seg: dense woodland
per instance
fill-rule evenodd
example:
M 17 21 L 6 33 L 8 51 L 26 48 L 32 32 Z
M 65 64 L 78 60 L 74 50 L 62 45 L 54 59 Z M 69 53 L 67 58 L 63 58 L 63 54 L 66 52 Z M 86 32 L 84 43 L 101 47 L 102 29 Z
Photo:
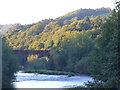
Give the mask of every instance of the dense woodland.
M 86 83 L 86 86 L 92 88 L 100 88 L 98 87 L 107 88 L 119 88 L 120 80 L 119 74 L 120 74 L 119 66 L 120 64 L 119 58 L 120 54 L 118 50 L 120 40 L 119 40 L 118 36 L 120 33 L 119 23 L 120 21 L 118 17 L 120 16 L 120 2 L 118 2 L 116 7 L 112 12 L 109 8 L 89 9 L 80 9 L 69 13 L 65 15 L 55 19 L 48 19 L 40 21 L 39 22 L 28 25 L 15 24 L 5 33 L 4 33 L 3 37 L 6 38 L 6 42 L 11 49 L 24 50 L 50 50 L 50 56 L 48 57 L 43 57 L 36 55 L 29 55 L 28 58 L 28 65 L 27 69 L 34 69 L 51 70 L 64 71 L 77 73 L 82 74 L 90 74 L 95 80 L 94 82 L 90 82 Z M 6 54 L 8 52 L 2 52 Z M 6 57 L 5 60 L 7 60 Z M 14 72 L 17 70 L 13 71 Z
M 11 26 L 11 28 L 9 28 L 8 32 L 3 35 L 7 38 L 8 45 L 13 47 L 13 49 L 18 49 L 41 50 L 51 49 L 51 47 L 59 46 L 58 45 L 62 38 L 66 37 L 66 33 L 77 32 L 93 30 L 90 32 L 95 32 L 105 20 L 106 18 L 100 16 L 106 16 L 110 13 L 110 9 L 108 8 L 101 8 L 99 9 L 82 9 L 71 12 L 61 17 L 57 18 L 53 20 L 54 19 L 48 19 L 37 22 L 39 23 L 34 23 L 29 25 L 25 25 L 17 24 Z M 97 35 L 97 32 L 96 33 Z
M 90 54 L 95 43 L 94 44 L 94 39 L 98 36 L 100 32 L 99 29 L 101 25 L 102 24 L 106 21 L 106 17 L 100 16 L 107 13 L 109 14 L 110 13 L 110 9 L 108 8 L 101 8 L 99 9 L 94 10 L 90 9 L 81 9 L 67 14 L 54 20 L 52 19 L 47 19 L 31 25 L 23 25 L 17 24 L 13 25 L 8 32 L 4 34 L 4 36 L 7 40 L 8 45 L 12 47 L 13 49 L 26 50 L 50 50 L 50 57 L 41 57 L 37 55 L 29 55 L 28 58 L 29 63 L 28 68 L 41 69 L 46 69 L 55 70 L 66 71 L 82 73 L 86 74 L 90 73 L 88 71 L 89 62 L 88 61 L 89 54 Z M 79 18 L 78 16 L 79 14 Z

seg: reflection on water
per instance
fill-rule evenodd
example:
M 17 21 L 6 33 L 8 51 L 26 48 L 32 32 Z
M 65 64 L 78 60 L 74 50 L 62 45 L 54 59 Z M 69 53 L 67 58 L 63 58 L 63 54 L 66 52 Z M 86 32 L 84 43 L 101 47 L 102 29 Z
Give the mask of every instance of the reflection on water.
M 15 74 L 16 76 L 16 80 L 17 81 L 13 82 L 13 85 L 17 88 L 70 88 L 78 86 L 84 86 L 84 82 L 87 82 L 88 80 L 91 81 L 92 79 L 91 77 L 87 76 L 75 76 L 69 77 L 66 75 L 48 75 L 42 74 L 26 73 L 19 72 Z

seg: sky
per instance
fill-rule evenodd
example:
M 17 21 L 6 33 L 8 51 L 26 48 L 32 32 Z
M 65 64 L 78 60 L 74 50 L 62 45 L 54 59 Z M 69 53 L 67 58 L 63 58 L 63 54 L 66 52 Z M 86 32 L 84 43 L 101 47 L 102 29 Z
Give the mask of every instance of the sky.
M 89 9 L 89 8 L 92 9 L 104 7 L 109 7 L 113 9 L 114 7 L 114 1 L 116 0 L 0 0 L 0 24 L 4 24 L 2 25 L 9 24 L 13 24 L 17 23 L 24 24 L 28 24 L 35 23 L 41 20 L 46 19 L 53 18 L 53 19 L 63 15 L 67 13 L 81 8 L 86 9 L 84 8 Z

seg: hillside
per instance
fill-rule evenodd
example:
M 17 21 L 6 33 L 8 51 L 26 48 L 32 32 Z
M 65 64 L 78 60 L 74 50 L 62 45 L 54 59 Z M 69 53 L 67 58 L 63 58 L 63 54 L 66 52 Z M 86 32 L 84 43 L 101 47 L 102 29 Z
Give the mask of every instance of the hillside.
M 111 9 L 109 8 L 99 8 L 97 9 L 80 9 L 70 12 L 63 16 L 56 18 L 56 20 L 58 20 L 62 22 L 62 21 L 69 20 L 74 19 L 72 18 L 79 20 L 83 19 L 85 16 L 90 16 L 88 17 L 94 16 L 92 17 L 97 16 L 101 16 L 102 14 L 106 14 L 105 17 L 109 14 L 107 13 L 110 13 Z
M 85 31 L 90 31 L 96 33 L 97 28 L 99 28 L 101 24 L 105 22 L 106 16 L 105 17 L 101 17 L 101 15 L 106 14 L 106 15 L 110 13 L 110 9 L 108 8 L 102 8 L 98 9 L 80 9 L 69 13 L 61 17 L 59 17 L 55 19 L 47 19 L 40 21 L 39 22 L 27 25 L 15 24 L 8 28 L 9 27 L 3 26 L 6 27 L 8 32 L 3 35 L 6 37 L 9 44 L 9 45 L 13 47 L 13 49 L 23 49 L 38 50 L 43 49 L 43 50 L 47 49 L 51 49 L 50 48 L 58 45 L 62 38 L 66 37 L 67 32 L 68 33 L 75 32 L 79 32 L 79 33 L 84 30 Z M 88 17 L 93 16 L 90 18 Z
M 2 62 L 2 88 L 5 89 L 9 88 L 13 89 L 18 87 L 11 87 L 14 86 L 19 86 L 19 84 L 19 83 L 23 83 L 23 85 L 20 84 L 23 88 L 25 85 L 31 86 L 25 81 L 29 81 L 34 84 L 34 88 L 40 86 L 39 82 L 40 80 L 43 86 L 43 82 L 46 87 L 47 87 L 46 81 L 51 81 L 50 83 L 54 86 L 53 81 L 58 82 L 62 81 L 68 84 L 60 88 L 88 88 L 88 90 L 92 88 L 96 90 L 97 88 L 101 88 L 101 89 L 105 88 L 105 90 L 113 89 L 120 90 L 120 51 L 118 50 L 120 46 L 120 6 L 120 1 L 114 2 L 115 6 L 112 12 L 109 8 L 87 9 L 79 9 L 68 13 L 55 19 L 46 19 L 30 24 L 26 25 L 16 24 L 4 25 L 0 25 L 0 33 L 2 29 L 1 41 L 0 44 L 2 48 L 0 55 Z M 31 14 L 37 14 L 38 10 L 29 8 Z M 66 2 L 61 2 L 62 4 L 59 3 L 60 7 L 64 8 L 62 5 L 68 6 Z M 85 2 L 85 7 L 89 4 L 91 8 L 91 4 L 98 5 L 97 4 Z M 26 14 L 23 12 L 24 7 L 17 11 L 22 11 L 21 15 Z M 57 4 L 52 5 L 56 10 L 59 6 L 56 7 Z M 41 4 L 34 4 L 34 1 L 31 3 L 37 6 Z M 32 73 L 33 79 L 31 76 L 27 73 Z M 74 82 L 79 82 L 81 86 L 80 86 Z M 24 3 L 25 7 L 28 2 Z M 37 13 L 34 13 L 33 10 L 37 11 Z M 43 76 L 41 80 L 39 76 Z M 88 79 L 90 75 L 91 80 Z M 47 5 L 51 5 L 49 2 Z M 39 13 L 41 11 L 39 7 Z M 18 74 L 17 71 L 21 71 Z M 66 74 L 68 76 L 62 76 Z M 20 5 L 22 4 L 16 2 Z M 105 3 L 110 4 L 106 2 L 102 2 Z M 60 80 L 63 78 L 65 80 Z M 79 6 L 73 3 L 74 5 Z M 18 12 L 19 16 L 21 16 Z M 45 4 L 46 6 L 46 1 Z M 25 10 L 26 11 L 29 9 Z M 20 74 L 20 79 L 19 77 Z
M 66 17 L 66 19 L 64 17 L 64 19 L 60 17 L 55 19 L 47 19 L 40 21 L 39 22 L 27 25 L 15 24 L 4 34 L 4 37 L 6 37 L 6 40 L 9 46 L 11 46 L 15 51 L 15 49 L 20 50 L 50 50 L 50 57 L 42 57 L 41 59 L 40 55 L 28 55 L 27 59 L 29 62 L 28 66 L 32 69 L 43 69 L 56 70 L 73 72 L 77 72 L 87 74 L 89 73 L 88 68 L 90 62 L 89 60 L 90 58 L 89 57 L 93 49 L 95 44 L 95 40 L 99 37 L 100 37 L 100 28 L 102 24 L 106 22 L 106 10 L 103 9 L 103 13 L 99 12 L 96 13 L 99 13 L 95 15 L 89 14 L 89 10 L 87 9 L 86 9 L 82 11 L 86 12 L 86 14 L 82 16 L 81 11 L 78 16 L 82 17 L 80 18 L 75 15 L 75 14 L 71 14 Z M 72 19 L 67 19 L 67 18 L 71 16 L 72 15 Z M 22 60 L 22 57 L 19 58 Z M 65 17 L 66 15 L 62 16 Z M 91 8 L 90 11 L 92 11 Z M 24 63 L 21 64 L 24 65 Z M 73 11 L 76 12 L 78 11 Z

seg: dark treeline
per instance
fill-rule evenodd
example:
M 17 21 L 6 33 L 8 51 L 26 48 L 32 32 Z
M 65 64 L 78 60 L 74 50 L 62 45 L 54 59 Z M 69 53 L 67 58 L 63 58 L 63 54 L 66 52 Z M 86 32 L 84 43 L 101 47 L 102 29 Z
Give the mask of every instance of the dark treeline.
M 120 58 L 120 50 L 119 52 L 120 40 L 119 36 L 120 34 L 120 1 L 115 4 L 117 4 L 116 7 L 111 14 L 104 24 L 100 27 L 100 34 L 98 38 L 96 38 L 95 43 L 95 44 L 94 48 L 90 57 L 91 58 L 90 61 L 91 61 L 90 72 L 91 74 L 94 78 L 95 79 L 94 82 L 90 82 L 86 84 L 88 87 L 93 88 L 119 88 L 118 90 L 120 89 Z
M 120 76 L 119 78 L 120 73 L 119 66 L 120 65 L 119 58 L 120 54 L 118 50 L 119 44 L 119 39 L 118 37 L 120 29 L 118 24 L 120 22 L 118 17 L 120 16 L 119 8 L 120 2 L 116 6 L 115 10 L 112 11 L 107 18 L 99 15 L 104 14 L 110 12 L 110 9 L 106 9 L 104 8 L 95 10 L 97 14 L 93 15 L 89 12 L 88 16 L 83 14 L 84 12 L 87 13 L 86 10 L 80 10 L 79 15 L 75 13 L 79 12 L 77 11 L 68 14 L 62 17 L 60 17 L 55 20 L 51 19 L 47 19 L 40 22 L 29 25 L 23 25 L 17 24 L 12 27 L 8 32 L 4 34 L 4 36 L 7 40 L 6 39 L 7 44 L 13 48 L 13 49 L 26 50 L 50 50 L 50 56 L 48 57 L 41 57 L 37 55 L 29 55 L 28 58 L 29 63 L 27 68 L 30 69 L 41 69 L 52 70 L 65 71 L 78 73 L 83 74 L 90 74 L 95 80 L 96 81 L 86 83 L 86 86 L 92 88 L 119 88 L 120 80 Z M 72 17 L 73 18 L 68 19 L 67 18 Z M 97 10 L 100 11 L 98 14 Z M 104 13 L 100 13 L 102 12 L 102 9 Z M 59 19 L 61 18 L 65 20 Z M 81 18 L 77 17 L 80 16 Z M 76 16 L 73 15 L 78 15 Z M 67 19 L 63 18 L 64 17 Z
M 2 48 L 2 72 L 1 71 L 2 75 L 2 88 L 5 89 L 10 89 L 11 87 L 11 90 L 12 90 L 13 87 L 11 82 L 15 79 L 14 73 L 18 71 L 19 70 L 19 66 L 18 59 L 13 53 L 10 47 L 6 44 L 5 39 L 6 38 L 2 38 L 2 40 L 0 35 L 0 39 L 1 41 L 0 42 L 2 43 L 2 47 L 1 46 L 0 49 Z

